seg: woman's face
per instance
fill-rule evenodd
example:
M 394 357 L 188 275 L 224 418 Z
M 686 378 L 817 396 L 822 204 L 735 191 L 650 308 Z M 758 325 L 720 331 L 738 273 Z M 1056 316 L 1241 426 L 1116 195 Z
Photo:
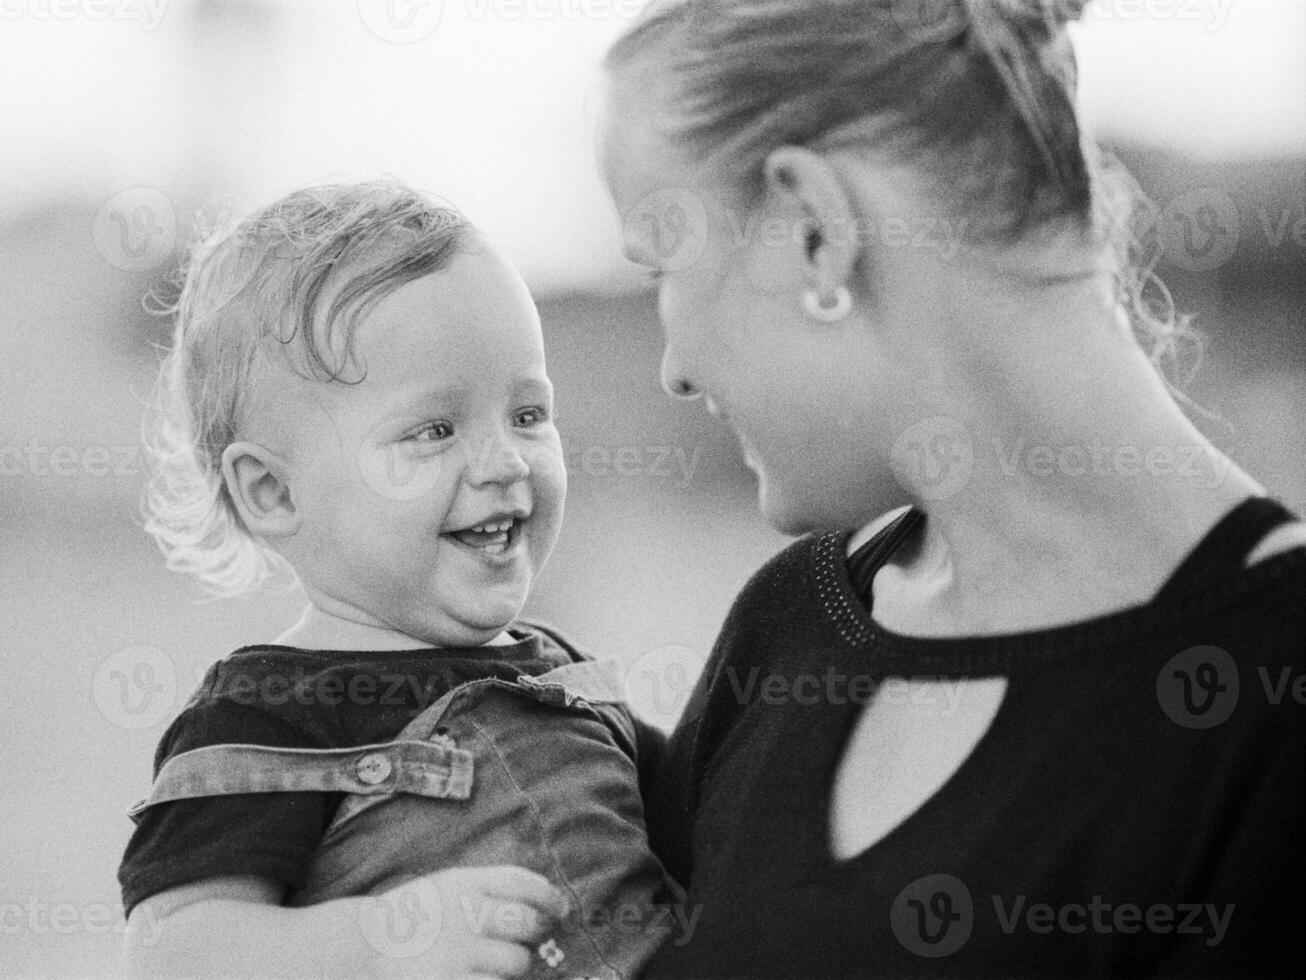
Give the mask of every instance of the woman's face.
M 709 411 L 727 420 L 739 438 L 746 462 L 759 478 L 759 506 L 769 522 L 785 533 L 858 525 L 899 500 L 886 469 L 875 453 L 872 365 L 878 360 L 869 334 L 852 321 L 824 325 L 804 313 L 801 300 L 809 287 L 803 262 L 805 222 L 776 201 L 742 209 L 699 168 L 678 156 L 645 121 L 650 93 L 638 84 L 616 85 L 602 133 L 602 166 L 622 222 L 625 253 L 657 281 L 660 318 L 664 328 L 663 382 L 670 392 L 685 383 L 701 394 Z

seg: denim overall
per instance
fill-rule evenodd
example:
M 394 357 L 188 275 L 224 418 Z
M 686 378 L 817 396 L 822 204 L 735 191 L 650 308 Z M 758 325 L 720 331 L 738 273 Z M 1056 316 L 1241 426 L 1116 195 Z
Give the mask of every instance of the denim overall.
M 680 897 L 648 846 L 636 766 L 636 733 L 614 664 L 585 660 L 512 681 L 489 678 L 459 684 L 424 710 L 390 742 L 339 749 L 290 749 L 248 745 L 215 745 L 185 752 L 165 762 L 147 799 L 132 810 L 175 799 L 253 792 L 342 792 L 346 794 L 312 859 L 303 886 L 287 895 L 285 905 L 304 906 L 342 897 L 381 893 L 439 869 L 507 864 L 524 866 L 546 877 L 567 896 L 569 913 L 534 959 L 531 978 L 631 977 L 667 935 L 665 903 Z

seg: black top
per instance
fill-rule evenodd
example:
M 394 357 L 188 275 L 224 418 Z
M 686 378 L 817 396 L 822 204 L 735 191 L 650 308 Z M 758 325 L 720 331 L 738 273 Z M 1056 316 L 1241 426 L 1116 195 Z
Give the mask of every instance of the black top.
M 746 586 L 729 615 L 695 696 L 671 743 L 663 794 L 650 804 L 649 825 L 667 866 L 687 883 L 697 926 L 660 950 L 646 977 L 1020 976 L 1138 974 L 1300 976 L 1304 961 L 1303 838 L 1306 828 L 1306 548 L 1298 548 L 1244 570 L 1244 558 L 1269 530 L 1292 517 L 1276 503 L 1254 498 L 1222 519 L 1150 604 L 1081 623 L 1017 635 L 954 639 L 908 638 L 879 628 L 854 590 L 852 574 L 866 582 L 923 518 L 912 510 L 876 537 L 859 560 L 844 562 L 847 533 L 803 538 L 770 561 Z M 829 795 L 838 761 L 866 696 L 886 677 L 1007 678 L 1006 695 L 988 731 L 948 783 L 886 836 L 849 861 L 834 860 L 828 847 Z
M 393 739 L 415 716 L 458 684 L 489 677 L 512 681 L 522 674 L 538 675 L 584 657 L 556 633 L 536 625 L 515 632 L 517 643 L 469 648 L 437 648 L 375 652 L 310 650 L 274 645 L 244 647 L 215 664 L 161 740 L 155 755 L 154 772 L 175 755 L 205 746 L 232 743 L 294 748 L 333 749 L 380 743 Z M 126 911 L 156 892 L 225 874 L 267 877 L 294 889 L 302 884 L 309 861 L 333 817 L 344 794 L 324 792 L 281 792 L 203 797 L 162 803 L 143 810 L 118 872 Z M 640 759 L 656 758 L 659 748 L 651 729 L 639 724 Z

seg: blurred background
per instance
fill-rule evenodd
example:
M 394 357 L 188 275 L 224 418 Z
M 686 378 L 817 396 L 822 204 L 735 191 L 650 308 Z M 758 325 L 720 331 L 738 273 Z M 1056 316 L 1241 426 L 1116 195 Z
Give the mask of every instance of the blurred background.
M 729 601 L 750 573 L 785 542 L 755 515 L 753 483 L 727 434 L 696 406 L 671 403 L 656 384 L 660 341 L 652 297 L 618 256 L 619 231 L 593 165 L 600 53 L 640 7 L 629 0 L 0 0 L 0 571 L 4 857 L 0 861 L 0 976 L 114 976 L 122 919 L 114 870 L 131 827 L 123 811 L 147 791 L 154 743 L 209 663 L 241 644 L 264 640 L 286 628 L 300 605 L 292 595 L 205 602 L 195 587 L 166 571 L 137 514 L 144 472 L 138 445 L 140 415 L 167 326 L 142 310 L 142 296 L 172 271 L 186 242 L 228 215 L 308 182 L 392 175 L 447 197 L 510 251 L 540 299 L 571 472 L 567 527 L 529 611 L 563 626 L 587 648 L 630 665 L 632 694 L 647 713 L 666 723 L 704 658 Z M 1210 437 L 1293 507 L 1306 510 L 1306 5 L 1278 0 L 1096 0 L 1076 29 L 1084 111 L 1095 129 L 1129 164 L 1154 201 L 1163 257 L 1158 271 L 1210 341 L 1207 362 L 1187 392 L 1215 418 L 1197 420 Z

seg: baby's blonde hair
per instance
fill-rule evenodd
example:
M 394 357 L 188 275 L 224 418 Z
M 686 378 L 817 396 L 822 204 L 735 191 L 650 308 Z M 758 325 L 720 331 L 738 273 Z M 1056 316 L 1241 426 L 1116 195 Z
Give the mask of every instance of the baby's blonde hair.
M 393 180 L 316 187 L 295 191 L 200 242 L 188 257 L 179 297 L 160 311 L 176 317 L 172 345 L 161 365 L 155 401 L 146 423 L 146 445 L 153 469 L 145 494 L 146 530 L 155 537 L 170 569 L 194 575 L 209 593 L 232 596 L 256 587 L 287 565 L 243 525 L 223 478 L 222 457 L 256 407 L 267 368 L 276 357 L 301 376 L 329 383 L 358 383 L 363 373 L 352 353 L 356 324 L 375 303 L 405 284 L 444 268 L 465 242 L 470 228 L 457 211 Z

